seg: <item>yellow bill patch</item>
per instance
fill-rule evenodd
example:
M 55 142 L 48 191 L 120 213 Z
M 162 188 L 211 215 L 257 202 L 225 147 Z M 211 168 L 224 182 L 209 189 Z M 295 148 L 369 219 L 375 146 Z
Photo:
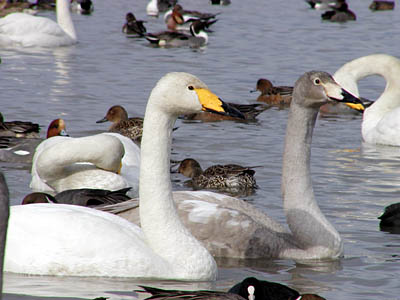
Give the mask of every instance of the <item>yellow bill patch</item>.
M 364 106 L 362 104 L 358 103 L 357 104 L 355 103 L 344 103 L 348 106 L 353 109 L 361 112 L 364 111 Z
M 202 106 L 202 110 L 206 112 L 207 109 L 212 110 L 219 112 L 224 112 L 224 110 L 222 106 L 222 101 L 213 93 L 207 89 L 195 89 L 196 92 L 198 96 L 200 102 Z

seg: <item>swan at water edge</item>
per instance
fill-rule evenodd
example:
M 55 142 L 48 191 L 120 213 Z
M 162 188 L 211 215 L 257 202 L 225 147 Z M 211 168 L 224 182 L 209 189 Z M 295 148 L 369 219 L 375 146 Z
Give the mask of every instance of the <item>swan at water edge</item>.
M 140 189 L 141 217 L 142 229 L 118 216 L 85 207 L 71 205 L 53 204 L 20 205 L 11 207 L 6 247 L 5 270 L 9 272 L 28 274 L 79 276 L 110 276 L 191 280 L 216 280 L 217 267 L 213 258 L 200 242 L 193 237 L 180 221 L 173 203 L 170 176 L 171 135 L 175 121 L 180 114 L 208 111 L 238 113 L 236 110 L 232 110 L 215 95 L 196 77 L 187 73 L 169 73 L 159 80 L 150 95 L 145 113 L 141 153 Z M 29 249 L 28 256 L 25 249 Z

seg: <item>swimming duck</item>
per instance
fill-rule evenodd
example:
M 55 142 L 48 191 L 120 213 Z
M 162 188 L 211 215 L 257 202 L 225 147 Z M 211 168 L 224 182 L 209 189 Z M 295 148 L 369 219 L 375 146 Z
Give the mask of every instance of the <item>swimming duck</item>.
M 193 114 L 183 116 L 183 120 L 199 120 L 205 122 L 211 122 L 227 120 L 236 121 L 255 121 L 257 116 L 262 112 L 268 109 L 269 107 L 262 104 L 239 104 L 227 102 L 230 106 L 238 110 L 244 115 L 245 119 L 231 117 L 226 115 L 209 113 L 208 112 L 204 112 Z
M 369 9 L 373 11 L 384 10 L 393 10 L 395 5 L 395 2 L 393 1 L 379 1 L 375 0 L 370 4 Z
M 137 21 L 133 13 L 129 12 L 126 15 L 126 22 L 123 26 L 122 28 L 122 32 L 129 35 L 136 35 L 140 37 L 144 36 L 146 32 L 146 27 L 142 24 L 146 21 L 138 20 Z
M 33 158 L 34 153 L 36 148 L 44 139 L 38 138 L 28 138 L 2 137 L 0 140 L 0 161 L 12 162 L 31 163 Z M 64 120 L 60 119 L 56 119 L 51 122 L 48 128 L 46 138 L 57 136 L 68 136 L 66 129 Z
M 358 105 L 354 108 L 364 110 L 361 128 L 362 139 L 368 143 L 395 146 L 400 146 L 400 125 L 399 121 L 400 117 L 400 60 L 396 57 L 384 54 L 374 54 L 355 59 L 345 64 L 335 72 L 334 76 L 335 80 L 354 95 L 358 96 L 359 92 L 357 84 L 359 80 L 371 75 L 378 75 L 383 77 L 386 82 L 385 88 L 381 95 L 368 107 Z
M 4 121 L 4 117 L 0 112 L 0 136 L 3 137 L 29 138 L 39 138 L 39 133 L 40 129 L 39 124 L 30 122 L 28 121 Z
M 93 2 L 90 0 L 71 0 L 70 7 L 71 11 L 79 13 L 79 14 L 88 15 L 92 13 L 94 9 Z
M 218 165 L 214 165 L 209 167 L 203 171 L 199 163 L 194 159 L 188 158 L 181 161 L 178 170 L 178 172 L 191 179 L 190 185 L 196 189 L 205 189 L 234 190 L 244 190 L 253 189 L 257 187 L 256 181 L 254 177 L 255 171 L 251 168 L 255 167 L 244 167 L 236 164 Z
M 231 0 L 209 0 L 209 3 L 212 5 L 227 5 L 231 4 Z
M 27 1 L 19 1 L 15 2 L 7 0 L 0 0 L 0 17 L 3 17 L 11 13 L 17 12 L 21 12 L 26 13 L 33 14 L 37 13 L 35 11 L 31 9 L 31 4 Z
M 272 105 L 285 106 L 289 106 L 292 98 L 293 87 L 289 86 L 273 86 L 272 82 L 264 78 L 260 78 L 257 82 L 255 90 L 251 90 L 250 92 L 260 91 L 261 93 L 257 99 L 257 101 L 264 102 Z
M 379 226 L 381 231 L 383 231 L 393 233 L 400 233 L 400 201 L 399 203 L 395 203 L 385 207 L 384 212 L 378 219 L 380 219 L 380 223 Z
M 45 17 L 34 16 L 24 13 L 12 13 L 3 18 L 0 18 L 0 46 L 43 47 L 55 47 L 72 45 L 78 42 L 69 7 L 69 0 L 57 0 L 56 4 L 57 22 Z
M 150 0 L 146 8 L 147 15 L 151 16 L 158 17 L 159 13 L 161 12 L 165 12 L 174 6 L 177 2 L 177 0 Z
M 208 42 L 208 35 L 205 29 L 205 23 L 201 21 L 194 21 L 190 26 L 190 31 L 191 35 L 186 34 L 173 31 L 165 31 L 158 33 L 149 33 L 145 36 L 148 41 L 152 44 L 162 47 L 183 47 L 187 46 L 193 48 L 197 48 L 206 45 Z
M 109 129 L 109 132 L 115 132 L 125 136 L 129 138 L 136 143 L 140 143 L 142 135 L 143 127 L 143 118 L 137 117 L 128 118 L 128 114 L 124 107 L 120 105 L 115 105 L 110 107 L 106 114 L 106 116 L 102 119 L 95 122 L 97 123 L 101 123 L 109 121 L 113 123 L 112 124 Z
M 193 281 L 208 281 L 215 280 L 217 275 L 217 266 L 213 258 L 200 242 L 194 238 L 181 222 L 173 205 L 170 175 L 171 136 L 174 123 L 178 115 L 185 113 L 192 113 L 203 110 L 231 113 L 230 108 L 209 90 L 207 86 L 196 77 L 187 73 L 176 72 L 168 74 L 161 78 L 151 92 L 145 113 L 141 153 L 140 188 L 140 216 L 141 228 L 117 216 L 97 210 L 81 206 L 58 204 L 12 205 L 6 245 L 5 271 L 24 274 L 79 276 L 97 276 L 171 279 Z M 118 164 L 118 158 L 111 162 L 104 157 L 123 149 L 115 146 L 115 150 L 102 153 L 102 147 L 96 147 L 103 169 L 115 169 Z M 72 150 L 60 146 L 58 150 L 59 157 Z M 113 138 L 101 141 L 117 145 L 119 141 Z M 28 246 L 30 255 L 25 254 Z M 52 162 L 41 162 L 48 165 Z
M 184 10 L 182 6 L 177 3 L 172 10 L 167 12 L 164 16 L 164 20 L 167 25 L 168 30 L 175 31 L 190 31 L 190 25 L 195 21 L 202 21 L 203 27 L 208 28 L 218 20 L 215 18 L 217 14 L 203 13 L 196 11 L 190 11 Z
M 152 296 L 144 299 L 165 299 L 163 300 L 171 299 L 208 299 L 245 300 L 243 299 L 252 300 L 256 299 L 273 300 L 312 300 L 323 300 L 326 299 L 314 294 L 306 294 L 300 295 L 297 291 L 282 284 L 263 280 L 259 280 L 253 277 L 249 277 L 232 287 L 228 292 L 214 291 L 203 290 L 193 291 L 172 290 L 168 290 L 145 286 L 139 286 L 143 290 L 136 290 L 136 292 L 143 293 L 150 293 Z
M 28 204 L 41 203 L 47 203 L 70 204 L 84 206 L 94 206 L 108 204 L 113 204 L 122 202 L 131 199 L 130 197 L 125 194 L 132 188 L 127 188 L 114 191 L 100 189 L 80 189 L 66 190 L 53 196 L 49 194 L 41 192 L 37 192 L 31 193 L 25 196 L 21 204 L 24 205 Z
M 337 259 L 343 254 L 343 242 L 338 232 L 322 213 L 315 199 L 312 186 L 310 165 L 311 141 L 313 130 L 319 110 L 319 106 L 331 101 L 353 102 L 360 103 L 358 99 L 340 87 L 328 73 L 316 71 L 304 73 L 297 81 L 294 88 L 292 102 L 290 108 L 286 133 L 282 173 L 282 185 L 283 205 L 290 231 L 260 211 L 252 205 L 240 199 L 207 191 L 182 191 L 173 193 L 174 200 L 181 220 L 215 257 L 254 258 L 275 258 L 300 260 L 315 259 Z M 102 208 L 138 224 L 139 213 L 137 200 L 133 199 L 122 203 Z
M 348 9 L 348 5 L 345 0 L 337 0 L 337 5 L 332 9 L 334 10 L 326 11 L 323 15 L 322 13 L 321 18 L 324 20 L 328 20 L 332 22 L 338 22 L 355 21 L 356 17 L 355 13 Z
M 306 0 L 306 1 L 310 6 L 312 9 L 321 10 L 326 10 L 336 6 L 337 4 L 337 0 Z

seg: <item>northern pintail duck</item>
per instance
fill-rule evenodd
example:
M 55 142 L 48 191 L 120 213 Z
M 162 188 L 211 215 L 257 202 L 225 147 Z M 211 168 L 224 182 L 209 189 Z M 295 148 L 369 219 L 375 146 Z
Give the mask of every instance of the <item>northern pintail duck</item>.
M 370 4 L 369 9 L 373 10 L 371 11 L 386 10 L 393 10 L 395 5 L 395 2 L 393 1 L 379 1 L 375 0 Z
M 70 5 L 71 11 L 79 13 L 79 14 L 88 15 L 92 13 L 94 9 L 93 2 L 90 0 L 71 0 L 71 4 Z
M 122 32 L 129 35 L 136 35 L 142 37 L 144 36 L 146 32 L 146 27 L 142 24 L 146 21 L 138 20 L 137 20 L 132 12 L 128 12 L 126 15 L 126 22 L 123 26 L 122 28 Z
M 384 212 L 380 217 L 379 215 L 380 222 L 379 226 L 381 231 L 383 231 L 393 233 L 400 233 L 400 201 L 399 203 L 395 203 L 385 207 Z
M 146 8 L 147 15 L 151 16 L 158 17 L 159 13 L 161 12 L 165 12 L 175 6 L 177 2 L 177 0 L 150 0 Z
M 95 122 L 97 123 L 101 123 L 109 121 L 113 123 L 112 124 L 109 129 L 109 132 L 115 132 L 125 136 L 129 138 L 136 143 L 140 143 L 142 135 L 143 127 L 143 118 L 139 117 L 134 117 L 128 118 L 128 114 L 124 107 L 120 105 L 115 105 L 110 107 L 106 114 L 104 118 Z
M 31 163 L 36 148 L 44 139 L 38 138 L 26 138 L 4 137 L 0 137 L 0 161 L 12 162 Z M 48 127 L 46 139 L 56 136 L 68 136 L 66 129 L 64 120 L 60 119 L 57 119 L 52 121 Z
M 174 31 L 186 31 L 190 30 L 190 26 L 194 21 L 199 20 L 201 21 L 205 28 L 209 27 L 217 21 L 215 18 L 217 14 L 203 13 L 196 11 L 191 11 L 183 10 L 183 6 L 176 4 L 172 10 L 168 12 L 164 15 L 164 19 L 168 29 Z
M 148 41 L 152 44 L 162 47 L 185 47 L 198 48 L 203 46 L 208 43 L 208 35 L 205 29 L 205 23 L 201 21 L 194 21 L 190 26 L 190 35 L 173 31 L 165 31 L 157 33 L 149 33 L 145 36 Z
M 248 277 L 241 282 L 236 284 L 227 292 L 203 290 L 194 291 L 174 290 L 168 290 L 145 286 L 139 286 L 143 290 L 136 290 L 136 292 L 143 293 L 148 293 L 152 296 L 144 299 L 148 300 L 153 299 L 167 300 L 180 299 L 218 300 L 250 300 L 259 299 L 268 300 L 272 299 L 297 300 L 323 300 L 326 299 L 314 294 L 304 294 L 302 295 L 297 291 L 282 284 L 259 279 L 252 277 Z
M 232 103 L 228 102 L 229 105 L 239 111 L 244 115 L 245 119 L 239 118 L 234 118 L 234 117 L 221 114 L 215 114 L 207 112 L 203 112 L 194 114 L 191 114 L 183 116 L 183 120 L 197 120 L 205 122 L 211 122 L 228 120 L 233 121 L 255 121 L 257 116 L 262 112 L 269 108 L 268 106 L 261 104 L 240 104 Z
M 83 206 L 94 206 L 119 203 L 131 199 L 131 198 L 125 194 L 131 189 L 130 187 L 114 191 L 100 189 L 78 189 L 66 190 L 53 196 L 49 194 L 41 192 L 37 192 L 31 193 L 25 196 L 21 204 L 51 203 L 76 205 Z
M 39 124 L 30 122 L 28 121 L 4 121 L 4 117 L 0 112 L 0 136 L 5 137 L 28 138 L 39 138 L 39 134 L 40 128 Z
M 348 9 L 348 5 L 345 0 L 337 0 L 337 5 L 331 10 L 327 11 L 320 16 L 324 20 L 328 20 L 332 22 L 339 22 L 354 21 L 356 20 L 356 16 L 354 12 Z
M 264 102 L 272 105 L 285 106 L 289 106 L 292 99 L 293 87 L 289 86 L 273 86 L 272 82 L 264 78 L 260 78 L 257 82 L 255 90 L 251 90 L 250 92 L 260 91 L 262 93 L 258 96 L 257 101 Z
M 236 191 L 253 189 L 257 187 L 256 181 L 254 177 L 255 172 L 252 167 L 244 167 L 236 164 L 218 165 L 214 165 L 209 167 L 203 171 L 199 163 L 194 159 L 188 158 L 181 161 L 178 170 L 178 172 L 191 179 L 190 184 L 194 189 L 207 189 L 232 190 Z

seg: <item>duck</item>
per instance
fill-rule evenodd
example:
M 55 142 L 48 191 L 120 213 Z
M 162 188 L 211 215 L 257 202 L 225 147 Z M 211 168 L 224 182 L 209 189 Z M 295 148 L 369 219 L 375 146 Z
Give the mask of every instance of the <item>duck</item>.
M 289 106 L 292 98 L 293 88 L 292 86 L 274 86 L 270 80 L 264 78 L 260 78 L 257 82 L 255 90 L 251 90 L 250 92 L 260 91 L 262 93 L 258 96 L 257 101 L 266 103 L 271 105 L 284 106 Z
M 215 257 L 246 258 L 267 258 L 290 259 L 299 261 L 308 260 L 339 259 L 343 253 L 343 242 L 341 236 L 321 211 L 313 193 L 310 166 L 311 144 L 313 130 L 320 106 L 331 101 L 360 103 L 361 101 L 338 85 L 329 73 L 319 71 L 310 71 L 302 75 L 296 82 L 290 107 L 284 148 L 281 186 L 283 201 L 283 206 L 286 216 L 287 222 L 284 226 L 275 221 L 257 208 L 243 200 L 209 191 L 177 191 L 172 194 L 181 220 L 196 238 L 201 241 L 211 254 Z M 137 198 L 117 204 L 107 206 L 98 209 L 116 214 L 136 224 L 141 224 L 139 219 L 142 202 L 138 207 Z M 214 229 L 217 223 L 218 230 Z M 288 225 L 290 232 L 286 229 Z
M 231 4 L 231 0 L 209 0 L 209 3 L 212 5 L 227 5 Z
M 131 187 L 131 190 L 127 193 L 131 197 L 137 197 L 139 185 L 140 153 L 140 148 L 128 138 L 117 133 L 106 132 L 104 133 L 76 138 L 58 136 L 45 140 L 39 144 L 35 151 L 32 162 L 30 188 L 36 192 L 43 192 L 54 194 L 67 190 L 83 188 L 114 190 Z
M 7 230 L 9 215 L 9 192 L 8 188 L 4 174 L 0 170 L 0 295 L 2 295 L 3 279 L 3 269 L 4 263 L 5 247 L 7 234 Z
M 380 219 L 379 227 L 381 231 L 382 231 L 399 234 L 400 232 L 400 202 L 398 203 L 394 203 L 386 207 L 385 207 L 384 211 L 382 215 L 377 218 Z
M 0 45 L 8 47 L 18 46 L 27 47 L 55 47 L 72 45 L 77 43 L 77 38 L 69 7 L 69 0 L 57 0 L 56 4 L 57 22 L 45 17 L 34 16 L 24 13 L 14 13 L 10 14 L 5 17 L 0 19 Z
M 106 190 L 102 189 L 78 189 L 66 190 L 54 196 L 46 193 L 41 192 L 37 192 L 31 193 L 25 196 L 22 201 L 21 205 L 40 203 L 55 203 L 70 204 L 90 207 L 99 205 L 120 203 L 131 199 L 131 198 L 125 194 L 131 189 L 130 187 L 126 188 L 115 191 Z
M 208 28 L 218 20 L 214 18 L 216 18 L 217 14 L 203 13 L 196 11 L 192 11 L 184 10 L 180 4 L 176 4 L 173 9 L 165 13 L 164 20 L 167 25 L 168 30 L 175 31 L 190 31 L 190 27 L 193 22 L 197 21 L 201 21 L 205 28 Z
M 194 22 L 190 25 L 190 31 L 191 35 L 186 34 L 173 31 L 165 31 L 157 33 L 150 33 L 146 34 L 145 38 L 153 45 L 161 47 L 185 47 L 198 48 L 204 46 L 208 44 L 208 35 L 205 29 L 205 23 L 199 20 Z
M 145 112 L 141 152 L 140 187 L 140 216 L 141 228 L 115 215 L 83 206 L 41 203 L 33 205 L 17 205 L 11 207 L 4 263 L 6 272 L 25 274 L 68 276 L 96 276 L 183 280 L 190 281 L 214 281 L 217 275 L 217 266 L 214 259 L 198 240 L 193 237 L 180 221 L 173 203 L 170 174 L 171 136 L 174 124 L 179 115 L 203 110 L 237 114 L 229 106 L 212 93 L 202 81 L 192 74 L 180 72 L 173 72 L 165 75 L 158 81 L 150 94 Z M 105 158 L 118 151 L 122 156 L 123 148 L 117 146 L 120 142 L 115 138 L 100 141 L 105 147 L 104 142 L 115 144 L 115 151 L 107 151 L 101 155 L 102 168 L 115 170 L 119 163 L 117 158 L 111 162 Z M 66 152 L 71 152 L 70 148 L 60 147 L 57 155 L 62 156 Z M 25 255 L 27 244 L 31 255 Z M 52 162 L 38 162 L 49 166 Z
M 110 107 L 107 112 L 104 118 L 95 122 L 97 123 L 101 123 L 109 121 L 113 123 L 112 124 L 109 129 L 109 132 L 116 132 L 120 134 L 129 138 L 136 143 L 140 143 L 142 135 L 143 127 L 143 118 L 138 117 L 134 117 L 128 118 L 128 114 L 126 110 L 123 106 L 119 105 L 115 105 Z
M 0 137 L 0 161 L 12 162 L 27 163 L 31 163 L 33 158 L 34 153 L 36 148 L 43 140 L 42 138 L 27 138 L 5 137 Z M 54 119 L 49 125 L 47 131 L 46 139 L 56 136 L 68 136 L 66 129 L 65 121 L 62 119 Z
M 194 114 L 184 115 L 181 119 L 188 120 L 207 122 L 225 121 L 225 120 L 245 122 L 250 121 L 256 121 L 259 114 L 271 107 L 261 104 L 239 104 L 235 103 L 227 102 L 230 106 L 238 110 L 244 115 L 244 119 L 239 118 L 235 118 L 227 115 L 204 112 Z
M 123 26 L 122 28 L 122 32 L 130 36 L 134 36 L 143 37 L 145 36 L 147 30 L 143 24 L 146 21 L 139 20 L 138 21 L 132 12 L 128 12 L 126 15 L 126 22 Z
M 364 142 L 371 144 L 376 144 L 394 146 L 400 146 L 400 137 L 398 133 L 400 130 L 400 125 L 398 121 L 400 117 L 400 60 L 393 56 L 385 54 L 372 54 L 355 59 L 345 64 L 336 71 L 334 75 L 335 80 L 346 89 L 356 96 L 359 96 L 358 81 L 368 76 L 373 75 L 382 76 L 386 82 L 385 88 L 381 95 L 370 106 L 358 105 L 349 105 L 353 108 L 363 111 L 363 117 L 361 127 L 361 135 Z
M 369 9 L 373 11 L 388 10 L 393 10 L 395 5 L 395 2 L 393 1 L 379 1 L 375 0 L 370 4 Z
M 94 8 L 93 2 L 90 0 L 71 0 L 70 5 L 71 12 L 72 11 L 80 14 L 87 15 L 91 14 L 93 12 Z
M 203 171 L 198 161 L 191 158 L 186 158 L 180 162 L 178 169 L 178 173 L 180 173 L 187 177 L 191 178 L 190 185 L 195 189 L 214 189 L 231 191 L 250 190 L 257 188 L 256 181 L 254 177 L 255 172 L 252 167 L 244 167 L 236 164 L 218 165 L 214 165 L 209 167 Z
M 176 5 L 177 1 L 178 0 L 149 0 L 151 1 L 147 4 L 146 9 L 147 15 L 154 17 L 158 17 L 159 13 L 161 12 L 165 12 Z
M 4 121 L 4 116 L 0 112 L 0 137 L 5 137 L 28 138 L 38 138 L 39 136 L 40 128 L 39 124 L 28 121 Z
M 306 1 L 310 6 L 310 8 L 318 10 L 326 10 L 336 6 L 337 4 L 337 0 L 306 0 Z
M 301 299 L 316 300 L 322 300 L 326 299 L 315 294 L 304 294 L 302 295 L 297 291 L 282 284 L 277 283 L 264 280 L 259 280 L 254 277 L 248 277 L 235 285 L 227 292 L 203 290 L 194 291 L 172 290 L 161 289 L 147 286 L 140 285 L 141 290 L 135 290 L 136 292 L 143 293 L 148 293 L 152 296 L 144 299 L 176 299 L 180 298 L 185 299 L 215 299 L 238 300 L 248 299 L 247 300 L 261 299 L 270 300 L 268 299 L 281 300 Z
M 356 20 L 356 16 L 354 12 L 350 10 L 349 11 L 348 5 L 345 0 L 337 0 L 337 3 L 335 7 L 333 7 L 333 10 L 327 11 L 320 16 L 324 20 L 328 20 L 332 22 L 339 22 L 354 21 Z

